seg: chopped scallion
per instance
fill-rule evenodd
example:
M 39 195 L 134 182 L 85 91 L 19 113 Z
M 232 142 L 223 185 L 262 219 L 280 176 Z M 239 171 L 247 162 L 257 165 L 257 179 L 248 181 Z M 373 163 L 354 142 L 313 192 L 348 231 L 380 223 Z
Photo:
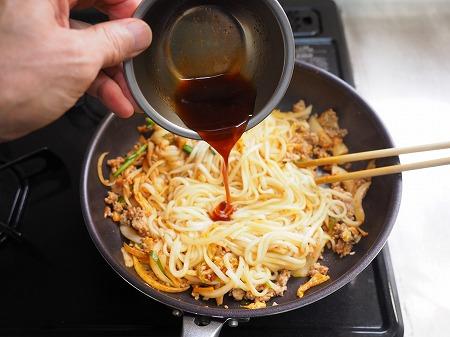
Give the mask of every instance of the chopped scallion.
M 148 129 L 149 127 L 149 129 L 153 127 L 155 124 L 155 122 L 151 119 L 147 117 L 145 120 L 146 120 L 146 125 Z
M 193 147 L 189 145 L 185 144 L 183 147 L 183 152 L 184 150 L 187 154 L 191 154 L 193 150 Z
M 146 145 L 141 146 L 138 150 L 133 153 L 128 157 L 127 157 L 125 161 L 113 175 L 116 178 L 122 173 L 129 167 L 147 150 L 148 144 L 144 144 Z
M 150 256 L 156 263 L 158 267 L 161 271 L 163 274 L 167 276 L 165 271 L 159 258 L 156 251 L 152 250 Z

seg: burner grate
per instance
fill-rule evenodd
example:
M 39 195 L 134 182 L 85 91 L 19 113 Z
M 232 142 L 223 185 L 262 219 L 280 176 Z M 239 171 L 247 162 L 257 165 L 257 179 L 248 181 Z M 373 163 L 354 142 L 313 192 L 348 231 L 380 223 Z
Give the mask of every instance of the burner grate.
M 9 205 L 6 218 L 4 213 L 0 220 L 0 245 L 4 244 L 8 239 L 12 239 L 17 242 L 23 242 L 23 235 L 19 229 L 21 221 L 25 212 L 30 190 L 30 180 L 41 177 L 45 172 L 53 171 L 61 166 L 62 162 L 51 151 L 46 148 L 41 148 L 6 163 L 0 164 L 0 170 L 2 186 L 3 191 L 2 196 L 5 200 L 1 200 L 2 203 Z M 9 196 L 11 200 L 7 200 Z

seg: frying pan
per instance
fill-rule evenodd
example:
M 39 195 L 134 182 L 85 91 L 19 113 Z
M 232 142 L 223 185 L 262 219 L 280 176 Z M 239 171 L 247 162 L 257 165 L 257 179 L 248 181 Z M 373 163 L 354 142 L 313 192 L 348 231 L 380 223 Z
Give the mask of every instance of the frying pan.
M 93 241 L 107 262 L 123 279 L 147 296 L 177 310 L 184 315 L 182 336 L 218 336 L 222 325 L 228 321 L 236 326 L 236 320 L 282 313 L 302 307 L 328 296 L 352 280 L 369 265 L 383 247 L 393 226 L 399 208 L 401 193 L 401 174 L 374 178 L 373 183 L 364 201 L 366 219 L 363 228 L 369 232 L 369 236 L 361 240 L 354 248 L 355 254 L 341 259 L 330 251 L 325 250 L 323 264 L 329 266 L 330 280 L 308 291 L 302 299 L 296 297 L 297 288 L 307 279 L 291 278 L 285 296 L 272 299 L 266 308 L 255 310 L 243 309 L 240 303 L 225 297 L 227 308 L 216 306 L 214 302 L 197 301 L 187 292 L 176 294 L 164 293 L 147 286 L 133 270 L 124 265 L 121 252 L 122 240 L 118 226 L 103 216 L 105 189 L 98 180 L 96 168 L 97 159 L 102 152 L 109 151 L 111 157 L 126 153 L 137 140 L 136 126 L 143 124 L 144 117 L 140 114 L 129 120 L 122 120 L 110 113 L 100 125 L 89 146 L 84 163 L 81 181 L 81 202 L 86 225 Z M 278 107 L 287 112 L 300 98 L 313 105 L 316 114 L 330 108 L 336 109 L 342 126 L 350 131 L 345 141 L 352 152 L 392 147 L 390 136 L 376 114 L 362 98 L 348 85 L 336 77 L 313 66 L 297 62 L 289 89 Z M 398 157 L 378 161 L 382 165 L 393 165 L 398 163 Z M 209 318 L 199 320 L 199 316 Z M 278 305 L 272 306 L 274 300 Z

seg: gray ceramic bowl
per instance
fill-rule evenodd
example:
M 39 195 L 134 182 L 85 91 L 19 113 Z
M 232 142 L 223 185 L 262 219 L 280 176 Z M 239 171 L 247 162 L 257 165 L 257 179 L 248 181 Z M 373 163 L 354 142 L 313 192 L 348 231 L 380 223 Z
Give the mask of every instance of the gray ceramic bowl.
M 200 139 L 199 135 L 185 126 L 174 110 L 173 98 L 176 86 L 180 79 L 184 79 L 217 75 L 235 69 L 238 61 L 240 65 L 240 72 L 255 85 L 257 92 L 255 108 L 247 129 L 252 128 L 268 116 L 281 100 L 289 85 L 294 67 L 294 41 L 290 24 L 280 4 L 275 0 L 184 0 L 178 1 L 156 0 L 144 0 L 138 8 L 134 16 L 144 20 L 151 26 L 154 38 L 151 47 L 135 58 L 125 63 L 125 76 L 133 96 L 140 107 L 156 123 L 175 134 L 194 139 Z M 198 21 L 208 23 L 199 30 Z

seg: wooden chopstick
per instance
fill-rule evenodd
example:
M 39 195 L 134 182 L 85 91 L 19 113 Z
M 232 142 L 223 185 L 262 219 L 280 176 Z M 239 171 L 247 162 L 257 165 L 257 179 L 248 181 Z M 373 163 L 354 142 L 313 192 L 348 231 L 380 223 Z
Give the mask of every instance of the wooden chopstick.
M 419 162 L 407 164 L 402 164 L 390 166 L 358 171 L 334 175 L 318 177 L 315 181 L 317 185 L 338 182 L 348 180 L 366 178 L 370 177 L 386 175 L 398 173 L 405 171 L 421 169 L 431 167 L 446 165 L 450 164 L 450 157 L 445 157 L 447 158 L 443 158 Z
M 335 164 L 341 164 L 351 162 L 396 156 L 402 154 L 430 151 L 434 150 L 438 150 L 450 148 L 450 142 L 444 142 L 442 143 L 438 143 L 415 146 L 400 148 L 393 148 L 362 152 L 338 156 L 323 158 L 297 163 L 297 167 L 304 168 L 314 166 L 321 166 Z

